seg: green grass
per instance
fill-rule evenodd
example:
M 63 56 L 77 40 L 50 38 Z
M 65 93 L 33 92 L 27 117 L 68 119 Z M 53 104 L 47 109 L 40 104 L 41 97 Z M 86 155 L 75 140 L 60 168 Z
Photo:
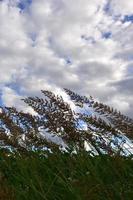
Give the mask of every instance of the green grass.
M 78 154 L 74 154 L 57 152 L 53 154 L 47 153 L 47 156 L 41 152 L 37 152 L 35 153 L 31 152 L 26 155 L 14 154 L 8 154 L 1 151 L 0 156 L 0 200 L 68 200 L 133 200 L 133 161 L 129 158 L 103 156 L 97 156 L 93 157 L 89 156 L 87 152 L 79 152 Z

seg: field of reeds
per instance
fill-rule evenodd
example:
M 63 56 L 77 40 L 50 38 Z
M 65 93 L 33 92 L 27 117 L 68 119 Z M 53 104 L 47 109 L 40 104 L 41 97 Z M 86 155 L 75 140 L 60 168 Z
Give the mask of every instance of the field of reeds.
M 19 111 L 14 108 L 9 108 L 5 107 L 1 108 L 0 117 L 0 200 L 133 200 L 133 148 L 132 144 L 133 132 L 133 121 L 115 110 L 103 104 L 99 104 L 92 99 L 80 96 L 68 90 L 67 92 L 78 108 L 83 109 L 84 113 L 76 113 L 71 108 L 68 103 L 64 102 L 63 98 L 55 95 L 51 92 L 47 91 L 42 91 L 45 95 L 45 99 L 34 97 L 24 98 L 24 102 L 31 106 L 36 113 L 36 116 Z M 91 110 L 98 114 L 97 116 L 90 116 L 85 109 Z M 103 114 L 110 123 L 108 123 L 101 117 Z M 86 149 L 85 142 L 90 147 L 89 150 Z M 51 141 L 47 139 L 51 135 Z M 86 128 L 82 127 L 86 124 Z

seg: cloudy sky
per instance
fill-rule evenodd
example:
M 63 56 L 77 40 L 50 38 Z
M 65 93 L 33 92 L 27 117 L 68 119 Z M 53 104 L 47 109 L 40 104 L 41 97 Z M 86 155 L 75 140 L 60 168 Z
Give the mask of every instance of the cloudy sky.
M 0 0 L 0 104 L 8 106 L 15 106 L 20 109 L 24 109 L 24 105 L 19 101 L 23 96 L 39 95 L 41 89 L 46 89 L 54 91 L 60 91 L 60 88 L 68 88 L 81 94 L 94 96 L 98 100 L 108 104 L 117 108 L 129 116 L 133 117 L 133 0 Z

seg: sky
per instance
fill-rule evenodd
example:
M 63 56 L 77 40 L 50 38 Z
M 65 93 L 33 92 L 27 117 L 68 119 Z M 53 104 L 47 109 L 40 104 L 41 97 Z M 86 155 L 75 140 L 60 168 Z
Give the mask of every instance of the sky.
M 98 100 L 116 108 L 128 116 L 133 117 L 133 0 L 55 0 L 0 0 L 0 105 L 14 106 L 21 110 L 26 109 L 24 104 L 20 99 L 27 96 L 31 96 L 40 95 L 40 89 L 49 90 L 62 94 L 62 88 L 67 88 L 73 90 L 78 93 L 87 96 L 91 95 Z

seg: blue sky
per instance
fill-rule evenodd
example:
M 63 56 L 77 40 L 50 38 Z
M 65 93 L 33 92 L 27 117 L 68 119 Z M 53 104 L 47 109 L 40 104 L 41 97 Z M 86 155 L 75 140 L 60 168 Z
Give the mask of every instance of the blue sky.
M 20 0 L 17 5 L 20 9 L 21 11 L 22 9 L 22 11 L 26 9 L 32 4 L 32 0 Z
M 58 92 L 62 94 L 61 88 L 68 88 L 84 95 L 91 95 L 101 101 L 117 108 L 127 115 L 133 117 L 133 46 L 133 4 L 132 0 L 103 0 L 99 1 L 95 0 L 18 0 L 4 0 L 0 2 L 0 65 L 1 69 L 0 90 L 0 103 L 9 106 L 15 106 L 19 109 L 26 109 L 24 104 L 19 100 L 24 97 L 31 95 L 39 95 L 41 89 L 46 89 Z

